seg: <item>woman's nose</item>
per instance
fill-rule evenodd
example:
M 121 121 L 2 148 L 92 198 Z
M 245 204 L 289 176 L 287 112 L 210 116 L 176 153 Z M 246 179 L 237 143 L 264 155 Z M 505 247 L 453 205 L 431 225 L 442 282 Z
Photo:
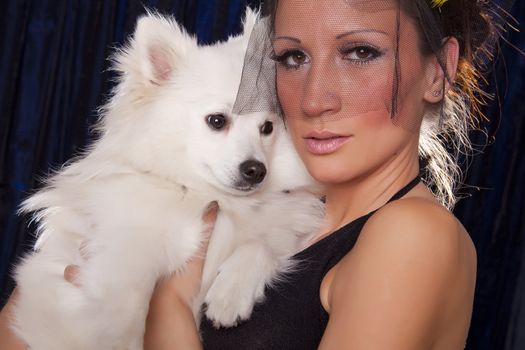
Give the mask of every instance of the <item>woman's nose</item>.
M 337 82 L 337 73 L 328 67 L 320 65 L 316 66 L 312 65 L 307 75 L 303 88 L 303 93 L 301 106 L 304 114 L 310 117 L 317 117 L 334 114 L 339 112 L 341 108 L 340 91 L 338 91 Z

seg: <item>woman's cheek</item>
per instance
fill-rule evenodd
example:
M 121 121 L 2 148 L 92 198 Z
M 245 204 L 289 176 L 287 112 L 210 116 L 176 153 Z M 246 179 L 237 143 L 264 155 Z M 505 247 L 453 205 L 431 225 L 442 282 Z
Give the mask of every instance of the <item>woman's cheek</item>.
M 304 154 L 306 150 L 305 146 L 305 142 L 301 134 L 300 119 L 296 118 L 289 118 L 285 117 L 285 122 L 287 130 L 291 138 L 293 144 L 296 150 L 304 162 Z
M 288 125 L 291 123 L 292 119 L 296 119 L 299 117 L 298 114 L 300 107 L 300 90 L 296 87 L 296 83 L 290 78 L 285 79 L 277 77 L 277 86 L 276 84 L 278 101 L 284 115 L 285 121 Z
M 301 116 L 299 91 L 293 88 L 293 84 L 290 82 L 285 83 L 280 83 L 278 86 L 278 96 L 280 105 L 282 109 L 283 116 L 287 130 L 291 137 L 294 145 L 299 153 L 304 140 L 302 138 L 301 131 L 301 127 L 304 121 L 302 116 Z

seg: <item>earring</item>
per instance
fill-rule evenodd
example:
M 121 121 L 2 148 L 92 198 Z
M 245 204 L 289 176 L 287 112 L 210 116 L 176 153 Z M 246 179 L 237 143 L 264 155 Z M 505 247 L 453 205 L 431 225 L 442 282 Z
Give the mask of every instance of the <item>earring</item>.
M 437 97 L 441 95 L 441 90 L 435 90 L 437 91 L 433 91 L 432 95 L 435 97 Z

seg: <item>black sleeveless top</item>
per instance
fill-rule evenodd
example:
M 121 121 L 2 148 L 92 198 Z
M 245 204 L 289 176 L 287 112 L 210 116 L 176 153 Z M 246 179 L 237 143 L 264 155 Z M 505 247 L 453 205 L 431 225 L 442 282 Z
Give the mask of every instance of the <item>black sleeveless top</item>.
M 317 349 L 328 322 L 328 314 L 324 309 L 320 301 L 319 292 L 321 283 L 326 273 L 342 259 L 353 247 L 364 225 L 375 211 L 373 211 L 351 222 L 298 253 L 292 259 L 297 262 L 297 269 L 285 275 L 283 279 L 271 287 L 266 288 L 264 301 L 255 305 L 251 318 L 235 327 L 215 329 L 210 321 L 204 318 L 200 327 L 204 350 L 257 350 L 261 349 L 290 350 L 300 350 Z M 392 197 L 388 202 L 399 199 L 414 187 L 420 180 L 419 175 Z

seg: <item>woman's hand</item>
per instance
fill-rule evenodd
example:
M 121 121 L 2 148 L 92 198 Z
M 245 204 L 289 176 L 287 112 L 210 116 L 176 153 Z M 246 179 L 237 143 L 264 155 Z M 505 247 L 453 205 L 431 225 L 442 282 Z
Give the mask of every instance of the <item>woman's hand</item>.
M 216 220 L 218 207 L 216 202 L 212 202 L 203 216 L 204 223 L 209 225 L 204 243 L 199 253 L 192 259 L 184 272 L 175 274 L 169 278 L 158 282 L 150 302 L 149 313 L 146 322 L 146 331 L 144 341 L 144 349 L 162 350 L 167 349 L 202 349 L 197 327 L 192 312 L 192 301 L 199 291 L 207 246 Z
M 158 282 L 155 290 L 157 294 L 161 291 L 165 290 L 177 298 L 182 302 L 191 306 L 192 299 L 196 296 L 200 289 L 201 276 L 203 271 L 204 261 L 210 236 L 213 230 L 217 214 L 218 206 L 216 202 L 211 202 L 206 210 L 203 214 L 203 221 L 208 227 L 204 233 L 205 237 L 201 249 L 190 261 L 184 272 L 175 274 L 167 279 Z M 64 270 L 64 278 L 69 282 L 75 285 L 79 286 L 76 280 L 79 270 L 78 265 L 68 265 Z M 85 252 L 81 245 L 80 250 L 81 256 L 86 260 L 89 258 L 82 252 Z
M 0 312 L 0 350 L 23 350 L 27 349 L 26 345 L 19 339 L 16 336 L 9 326 L 11 321 L 14 304 L 16 302 L 17 294 L 16 288 L 7 302 Z
M 200 292 L 201 280 L 208 243 L 216 221 L 218 206 L 216 202 L 211 202 L 203 216 L 203 222 L 208 226 L 205 232 L 205 238 L 202 246 L 195 256 L 190 260 L 189 264 L 185 267 L 184 272 L 177 273 L 166 279 L 158 281 L 153 298 L 157 297 L 159 293 L 169 293 L 171 297 L 175 297 L 191 307 L 193 298 Z

